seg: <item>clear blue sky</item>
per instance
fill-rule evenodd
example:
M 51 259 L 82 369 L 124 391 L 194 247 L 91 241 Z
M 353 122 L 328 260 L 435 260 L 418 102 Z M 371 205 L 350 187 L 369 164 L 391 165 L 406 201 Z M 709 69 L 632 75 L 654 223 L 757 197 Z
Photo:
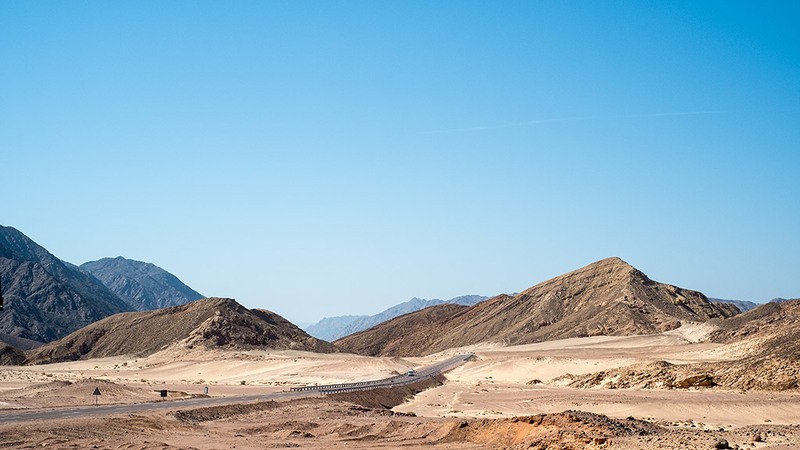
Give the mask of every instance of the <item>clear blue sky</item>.
M 118 255 L 159 264 L 205 295 L 234 297 L 248 307 L 268 308 L 300 323 L 338 314 L 374 313 L 413 296 L 447 298 L 462 294 L 513 292 L 607 256 L 619 256 L 657 280 L 702 291 L 710 296 L 760 301 L 800 295 L 800 8 L 798 2 L 572 2 L 566 1 L 282 2 L 52 2 L 0 1 L 0 143 L 2 178 L 0 224 L 16 227 L 60 257 L 74 263 Z

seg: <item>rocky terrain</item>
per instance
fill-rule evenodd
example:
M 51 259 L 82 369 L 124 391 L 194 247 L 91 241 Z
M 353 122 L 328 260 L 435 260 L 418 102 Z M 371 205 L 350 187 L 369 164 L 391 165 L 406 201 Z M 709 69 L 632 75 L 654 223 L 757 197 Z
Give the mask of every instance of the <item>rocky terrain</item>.
M 0 342 L 0 365 L 18 365 L 22 364 L 25 360 L 24 352 L 10 345 Z
M 713 298 L 709 297 L 708 299 L 713 303 L 722 303 L 731 304 L 735 306 L 742 312 L 746 312 L 751 310 L 759 306 L 759 304 L 754 302 L 749 301 L 737 300 L 733 300 Z
M 5 308 L 0 317 L 0 334 L 41 342 L 52 341 L 103 318 L 121 312 L 133 310 L 128 305 L 95 278 L 62 261 L 14 228 L 0 226 L 0 273 L 5 301 Z
M 0 367 L 0 446 L 31 448 L 261 448 L 273 446 L 292 448 L 429 448 L 452 449 L 504 448 L 574 449 L 711 449 L 724 440 L 733 448 L 791 449 L 800 437 L 800 408 L 796 393 L 745 391 L 703 387 L 702 378 L 686 384 L 679 378 L 673 388 L 589 389 L 560 383 L 563 375 L 609 372 L 637 361 L 674 361 L 646 368 L 648 372 L 695 362 L 720 362 L 728 357 L 729 344 L 691 341 L 685 338 L 710 325 L 690 325 L 667 333 L 643 336 L 597 336 L 506 347 L 493 345 L 472 346 L 476 358 L 432 381 L 420 391 L 415 385 L 291 401 L 234 400 L 232 396 L 278 393 L 291 386 L 339 383 L 381 378 L 448 358 L 448 354 L 421 358 L 367 357 L 344 353 L 325 354 L 292 350 L 266 350 L 258 347 L 205 345 L 186 341 L 146 357 L 130 355 L 38 365 Z M 158 402 L 158 390 L 167 389 L 170 395 L 160 411 L 111 414 L 105 417 L 56 419 L 43 421 L 11 422 L 18 409 L 47 410 L 94 403 L 91 393 L 96 385 L 101 389 L 100 405 Z M 213 402 L 229 398 L 227 405 L 188 406 L 182 399 L 203 397 L 206 385 Z
M 14 347 L 21 350 L 29 350 L 37 347 L 43 344 L 42 342 L 25 339 L 20 337 L 14 336 L 4 333 L 0 333 L 0 343 L 5 343 Z
M 412 299 L 389 308 L 375 315 L 367 316 L 356 316 L 350 315 L 325 318 L 312 325 L 305 327 L 305 331 L 314 336 L 323 340 L 332 341 L 372 327 L 402 315 L 421 310 L 425 308 L 442 304 L 453 304 L 471 306 L 488 299 L 488 297 L 477 295 L 464 295 L 449 300 L 412 298 Z
M 205 297 L 179 280 L 176 276 L 153 264 L 128 259 L 121 257 L 106 258 L 81 264 L 80 268 L 94 276 L 132 308 L 137 311 L 151 310 L 184 304 Z
M 468 308 L 454 308 L 441 305 L 399 317 L 372 328 L 336 341 L 336 345 L 346 350 L 365 355 L 417 356 L 484 342 L 498 342 L 509 346 L 563 338 L 602 335 L 624 335 L 653 334 L 678 328 L 682 322 L 702 322 L 734 316 L 740 311 L 733 305 L 712 303 L 701 293 L 650 280 L 646 275 L 618 258 L 609 258 L 544 282 L 513 296 L 501 295 Z
M 321 352 L 332 352 L 336 349 L 329 343 L 313 338 L 283 318 L 269 311 L 257 309 L 248 310 L 231 299 L 209 298 L 178 306 L 152 311 L 117 314 L 87 326 L 61 339 L 28 352 L 26 361 L 33 364 L 124 355 L 149 355 L 177 343 L 187 347 L 198 346 L 233 350 L 254 348 L 291 349 Z
M 631 417 L 618 419 L 599 414 L 571 410 L 555 413 L 493 419 L 429 418 L 397 413 L 381 408 L 374 408 L 335 398 L 312 398 L 292 401 L 273 401 L 184 409 L 178 405 L 171 411 L 40 422 L 0 423 L 0 446 L 19 448 L 142 448 L 152 449 L 207 448 L 299 448 L 313 449 L 341 447 L 360 449 L 391 448 L 427 448 L 441 450 L 494 449 L 575 450 L 621 449 L 697 450 L 748 448 L 791 449 L 800 437 L 800 427 L 763 424 L 733 429 L 697 429 L 696 424 L 658 423 Z M 124 392 L 126 397 L 142 397 L 131 389 L 103 384 L 102 389 L 111 393 Z
M 609 388 L 704 388 L 719 387 L 744 390 L 794 390 L 800 388 L 800 348 L 797 344 L 800 340 L 800 299 L 778 303 L 768 303 L 741 315 L 713 323 L 718 329 L 710 333 L 705 339 L 711 342 L 725 344 L 722 351 L 731 357 L 725 361 L 691 364 L 673 364 L 663 361 L 647 364 L 639 364 L 585 375 L 573 380 L 571 385 L 575 387 L 588 388 L 599 386 Z

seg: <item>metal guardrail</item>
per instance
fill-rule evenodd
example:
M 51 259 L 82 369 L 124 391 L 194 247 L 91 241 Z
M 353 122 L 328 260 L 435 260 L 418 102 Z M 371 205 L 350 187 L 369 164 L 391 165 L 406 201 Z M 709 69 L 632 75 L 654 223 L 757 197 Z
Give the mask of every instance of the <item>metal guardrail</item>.
M 428 372 L 424 369 L 414 376 L 406 376 L 402 375 L 384 379 L 351 383 L 344 383 L 325 385 L 319 385 L 295 387 L 290 388 L 290 392 L 317 391 L 323 395 L 347 392 L 362 391 L 383 388 L 388 388 L 412 384 L 426 378 L 430 378 L 452 369 L 465 362 L 475 354 L 470 353 L 466 355 L 461 355 L 457 358 L 453 358 L 438 365 L 434 365 L 435 370 Z
M 431 378 L 442 373 L 440 370 L 422 377 L 408 377 L 411 379 L 393 383 L 387 383 L 373 384 L 366 386 L 357 386 L 326 390 L 320 390 L 320 393 L 324 395 L 348 392 L 364 391 L 382 388 L 391 388 L 416 383 L 427 378 Z
M 294 387 L 290 388 L 290 391 L 295 392 L 318 390 L 322 391 L 323 390 L 351 387 L 356 387 L 372 385 L 376 383 L 385 382 L 391 382 L 389 381 L 399 377 L 393 377 L 385 379 L 351 383 L 345 383 L 325 385 L 315 385 L 298 387 Z

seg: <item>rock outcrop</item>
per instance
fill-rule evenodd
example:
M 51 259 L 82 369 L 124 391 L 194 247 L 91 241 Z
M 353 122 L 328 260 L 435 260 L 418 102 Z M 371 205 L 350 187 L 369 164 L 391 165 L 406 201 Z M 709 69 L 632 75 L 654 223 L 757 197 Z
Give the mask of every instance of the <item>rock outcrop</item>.
M 182 345 L 187 348 L 200 347 L 235 350 L 248 349 L 290 349 L 329 353 L 337 350 L 333 345 L 310 336 L 277 314 L 261 309 L 248 310 L 231 299 L 209 298 L 178 306 L 152 311 L 117 314 L 92 324 L 61 339 L 28 352 L 26 362 L 34 364 L 123 355 L 145 356 L 174 345 Z

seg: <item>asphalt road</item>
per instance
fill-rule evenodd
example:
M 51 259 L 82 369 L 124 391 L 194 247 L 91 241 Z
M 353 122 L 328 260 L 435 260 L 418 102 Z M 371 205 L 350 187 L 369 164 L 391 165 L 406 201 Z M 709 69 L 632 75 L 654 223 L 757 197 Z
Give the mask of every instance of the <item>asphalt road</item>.
M 355 383 L 348 383 L 324 385 L 315 385 L 291 388 L 291 391 L 316 391 L 327 394 L 332 393 L 346 392 L 390 387 L 415 383 L 421 379 L 427 377 L 437 375 L 452 369 L 468 361 L 472 355 L 471 353 L 454 356 L 448 359 L 426 367 L 418 369 L 414 375 L 410 376 L 406 374 L 402 374 L 384 379 L 373 380 Z
M 12 410 L 0 411 L 0 424 L 27 421 L 68 419 L 102 416 L 123 415 L 135 413 L 158 411 L 168 411 L 260 401 L 279 400 L 288 400 L 319 396 L 324 393 L 343 392 L 354 390 L 365 390 L 395 386 L 413 383 L 425 377 L 439 374 L 452 369 L 466 362 L 472 355 L 459 355 L 447 360 L 419 369 L 414 377 L 403 375 L 385 379 L 357 383 L 339 384 L 335 390 L 323 389 L 314 389 L 292 392 L 281 392 L 256 395 L 251 395 L 220 397 L 210 397 L 156 402 L 93 406 L 63 407 L 42 409 Z

